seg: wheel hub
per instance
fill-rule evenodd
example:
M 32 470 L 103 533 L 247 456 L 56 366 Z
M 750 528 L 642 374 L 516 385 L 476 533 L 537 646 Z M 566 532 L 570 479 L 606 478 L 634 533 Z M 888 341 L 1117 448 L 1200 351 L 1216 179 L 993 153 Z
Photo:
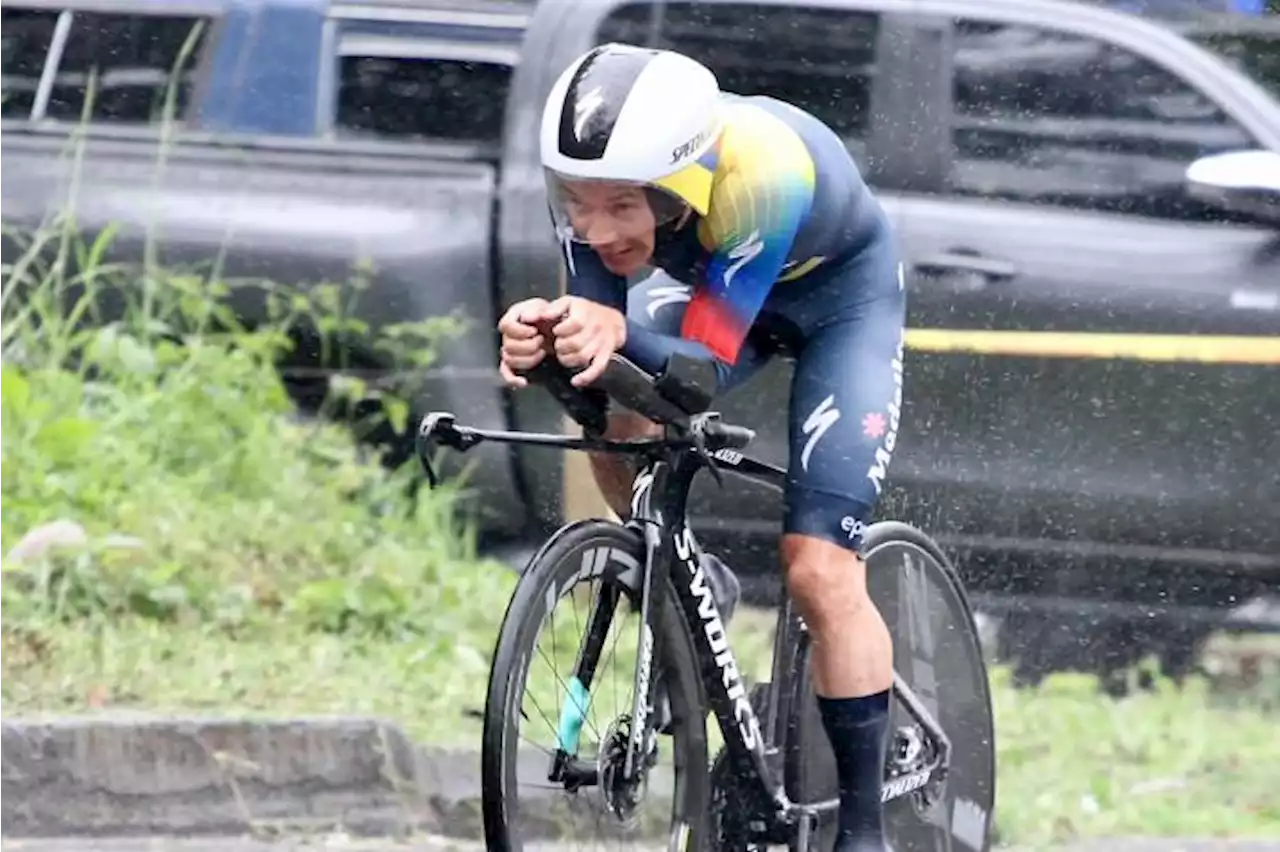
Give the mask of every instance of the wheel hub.
M 609 725 L 605 732 L 598 758 L 598 767 L 601 793 L 608 809 L 624 827 L 630 828 L 635 826 L 647 789 L 648 770 L 656 760 L 656 747 L 636 770 L 634 777 L 628 778 L 625 772 L 625 763 L 631 728 L 630 716 L 622 716 Z
M 922 730 L 918 725 L 902 725 L 895 730 L 890 757 L 890 761 L 895 776 L 903 776 L 923 769 L 935 759 L 935 751 Z M 945 783 L 935 774 L 927 785 L 912 793 L 909 797 L 918 812 L 930 810 L 942 797 Z

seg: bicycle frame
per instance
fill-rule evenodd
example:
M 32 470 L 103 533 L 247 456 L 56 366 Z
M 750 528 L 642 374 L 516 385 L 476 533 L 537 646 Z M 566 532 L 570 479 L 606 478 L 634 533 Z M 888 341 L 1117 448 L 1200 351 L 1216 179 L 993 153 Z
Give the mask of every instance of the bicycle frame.
M 792 809 L 784 790 L 781 769 L 770 759 L 779 753 L 774 745 L 781 740 L 776 689 L 770 691 L 770 705 L 763 728 L 750 699 L 686 522 L 687 497 L 694 477 L 708 462 L 688 451 L 676 451 L 664 458 L 652 459 L 638 473 L 634 481 L 631 524 L 640 525 L 646 544 L 646 569 L 642 578 L 642 630 L 652 630 L 653 615 L 648 608 L 651 584 L 670 575 L 686 622 L 693 628 L 695 646 L 708 690 L 708 701 L 734 758 L 749 764 L 756 794 L 782 814 Z M 737 450 L 724 448 L 711 451 L 711 456 L 740 474 L 781 489 L 786 470 L 747 457 Z M 638 676 L 652 666 L 642 657 L 637 666 L 636 705 L 650 701 L 648 678 Z M 628 761 L 642 752 L 643 725 L 635 725 Z M 775 641 L 773 668 L 778 674 L 786 648 L 780 635 Z M 652 647 L 641 644 L 642 655 Z
M 655 694 L 651 679 L 656 615 L 652 606 L 652 584 L 671 575 L 684 618 L 692 629 L 697 656 L 708 691 L 708 702 L 719 723 L 730 756 L 745 768 L 760 805 L 785 821 L 817 815 L 838 808 L 838 798 L 811 804 L 792 804 L 786 792 L 778 744 L 784 741 L 797 659 L 788 659 L 788 651 L 799 657 L 804 648 L 795 634 L 806 629 L 795 615 L 789 595 L 779 609 L 764 722 L 752 706 L 685 520 L 688 495 L 694 476 L 705 467 L 719 467 L 781 491 L 785 481 L 786 470 L 752 458 L 714 438 L 706 442 L 707 458 L 696 452 L 698 428 L 679 430 L 666 425 L 663 437 L 618 441 L 553 434 L 458 428 L 451 414 L 437 412 L 424 418 L 419 431 L 419 457 L 433 485 L 437 480 L 420 442 L 433 438 L 462 452 L 485 440 L 638 456 L 645 461 L 633 482 L 631 525 L 641 530 L 647 552 L 640 582 L 641 620 L 630 737 L 623 773 L 634 773 L 637 755 L 647 754 L 648 718 Z M 930 713 L 895 671 L 892 692 L 937 745 L 938 755 L 927 767 L 896 778 L 881 791 L 883 802 L 906 795 L 945 775 L 949 764 L 950 741 Z M 591 684 L 599 656 L 587 652 L 602 645 L 619 598 L 616 590 L 595 600 L 574 671 L 581 685 Z M 594 771 L 574 768 L 563 754 L 558 756 L 549 779 L 576 787 L 594 775 Z M 808 835 L 809 820 L 802 820 L 802 832 Z

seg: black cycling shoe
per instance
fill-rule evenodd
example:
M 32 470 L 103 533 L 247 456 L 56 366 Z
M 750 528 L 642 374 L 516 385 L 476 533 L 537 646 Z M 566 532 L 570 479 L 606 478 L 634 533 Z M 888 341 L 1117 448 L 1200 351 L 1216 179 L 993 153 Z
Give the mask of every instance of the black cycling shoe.
M 704 571 L 723 624 L 727 629 L 741 595 L 741 585 L 735 574 L 722 560 L 703 550 L 696 545 L 700 563 Z M 659 683 L 655 700 L 654 718 L 656 729 L 659 733 L 669 734 L 672 718 L 668 696 L 663 686 Z

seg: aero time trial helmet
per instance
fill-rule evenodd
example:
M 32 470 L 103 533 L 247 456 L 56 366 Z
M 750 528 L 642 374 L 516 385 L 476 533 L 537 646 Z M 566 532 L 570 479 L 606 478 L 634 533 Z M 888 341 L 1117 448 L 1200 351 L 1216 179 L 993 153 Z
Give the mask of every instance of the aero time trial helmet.
M 720 90 L 714 74 L 702 64 L 679 53 L 609 42 L 594 48 L 571 63 L 554 84 L 543 111 L 540 136 L 541 155 L 555 227 L 560 237 L 588 243 L 584 230 L 582 182 L 591 180 L 644 187 L 653 219 L 643 218 L 651 225 L 662 225 L 684 214 L 690 207 L 700 215 L 707 214 L 715 165 L 714 152 L 721 131 Z M 625 231 L 627 211 L 608 211 Z

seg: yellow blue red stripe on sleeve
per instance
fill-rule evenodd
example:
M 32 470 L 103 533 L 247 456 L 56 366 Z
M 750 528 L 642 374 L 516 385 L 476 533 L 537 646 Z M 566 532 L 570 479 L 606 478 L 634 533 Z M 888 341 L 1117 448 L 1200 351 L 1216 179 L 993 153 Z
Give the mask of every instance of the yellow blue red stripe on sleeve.
M 724 133 L 719 147 L 709 213 L 699 224 L 699 241 L 711 253 L 701 282 L 683 320 L 682 337 L 703 343 L 716 358 L 734 365 L 747 334 L 787 260 L 795 238 L 813 203 L 816 167 L 802 139 L 780 119 L 748 105 L 728 107 Z

